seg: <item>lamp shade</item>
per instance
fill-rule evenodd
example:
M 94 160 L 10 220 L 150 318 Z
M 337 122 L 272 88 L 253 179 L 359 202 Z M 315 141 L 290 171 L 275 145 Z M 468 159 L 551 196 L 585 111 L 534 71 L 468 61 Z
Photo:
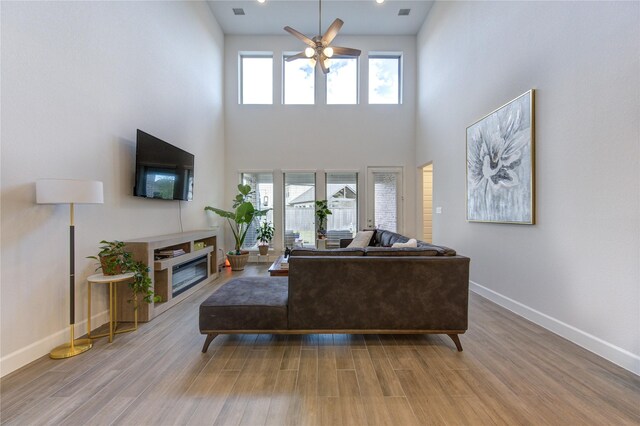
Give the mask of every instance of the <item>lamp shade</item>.
M 103 183 L 99 181 L 64 179 L 41 179 L 36 181 L 36 204 L 101 204 L 104 202 L 103 191 Z

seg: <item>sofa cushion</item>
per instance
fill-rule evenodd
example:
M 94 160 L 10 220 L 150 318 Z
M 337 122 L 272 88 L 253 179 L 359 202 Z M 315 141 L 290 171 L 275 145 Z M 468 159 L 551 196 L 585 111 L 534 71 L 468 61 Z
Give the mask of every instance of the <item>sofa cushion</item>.
M 368 246 L 373 236 L 374 232 L 369 230 L 367 231 L 359 231 L 347 247 L 350 248 L 363 248 Z
M 390 247 L 395 243 L 406 243 L 410 239 L 397 233 L 381 229 L 377 229 L 372 240 L 371 246 L 380 247 Z M 456 256 L 456 251 L 448 247 L 435 245 L 419 240 L 417 240 L 417 247 L 436 251 L 438 256 Z
M 438 256 L 439 254 L 437 250 L 433 249 L 418 247 L 404 247 L 400 248 L 384 247 L 367 247 L 365 250 L 365 255 L 368 256 Z
M 387 247 L 391 247 L 395 243 L 405 243 L 410 239 L 406 237 L 397 233 L 385 230 L 378 229 L 375 234 L 377 246 Z
M 413 239 L 409 239 L 406 243 L 402 243 L 398 242 L 392 244 L 391 248 L 416 248 L 417 246 L 417 240 L 412 238 Z
M 364 256 L 364 249 L 360 248 L 348 248 L 326 249 L 304 248 L 293 248 L 291 252 L 290 256 L 296 257 L 297 256 Z
M 288 277 L 242 277 L 230 280 L 216 291 L 200 305 L 199 325 L 201 331 L 248 330 L 285 330 L 288 326 L 287 314 L 288 292 Z
M 450 248 L 443 246 L 435 245 L 418 240 L 418 248 L 436 250 L 440 256 L 456 256 L 456 251 Z

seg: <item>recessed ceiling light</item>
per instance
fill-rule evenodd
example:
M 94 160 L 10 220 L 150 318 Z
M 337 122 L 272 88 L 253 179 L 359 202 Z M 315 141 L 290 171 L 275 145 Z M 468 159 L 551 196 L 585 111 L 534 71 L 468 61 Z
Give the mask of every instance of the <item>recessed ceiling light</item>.
M 256 0 L 260 3 L 265 3 L 266 0 Z
M 398 16 L 407 16 L 410 14 L 410 10 L 412 9 L 399 9 Z
M 380 4 L 384 3 L 385 0 L 376 0 L 376 3 Z
M 233 8 L 233 11 L 234 15 L 245 15 L 243 8 Z

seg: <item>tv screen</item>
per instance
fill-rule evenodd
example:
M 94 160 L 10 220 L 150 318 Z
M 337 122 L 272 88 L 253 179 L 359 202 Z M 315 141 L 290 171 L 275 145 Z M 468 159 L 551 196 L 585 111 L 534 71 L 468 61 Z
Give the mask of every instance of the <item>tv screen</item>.
M 193 197 L 194 155 L 187 152 L 138 129 L 137 131 L 136 164 L 134 195 L 148 198 L 168 200 L 181 200 L 190 201 Z

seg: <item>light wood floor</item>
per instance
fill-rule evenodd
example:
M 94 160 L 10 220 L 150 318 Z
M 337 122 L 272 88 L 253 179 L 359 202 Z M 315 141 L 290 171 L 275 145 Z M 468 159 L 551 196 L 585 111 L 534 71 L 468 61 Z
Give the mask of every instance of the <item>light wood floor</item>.
M 198 331 L 198 305 L 231 275 L 227 271 L 225 276 L 134 332 L 116 336 L 112 344 L 100 338 L 89 352 L 73 358 L 57 361 L 44 357 L 0 380 L 2 424 L 57 424 L 72 425 L 99 424 L 280 425 L 291 424 L 362 425 L 369 424 L 414 425 L 420 424 L 485 425 L 497 424 L 512 425 L 640 425 L 640 378 L 517 316 L 476 295 L 470 294 L 470 330 L 460 338 L 465 352 L 458 353 L 448 336 L 328 335 L 290 336 L 254 335 L 217 336 L 206 354 L 200 353 L 204 338 Z M 266 266 L 249 266 L 244 275 L 266 274 Z

